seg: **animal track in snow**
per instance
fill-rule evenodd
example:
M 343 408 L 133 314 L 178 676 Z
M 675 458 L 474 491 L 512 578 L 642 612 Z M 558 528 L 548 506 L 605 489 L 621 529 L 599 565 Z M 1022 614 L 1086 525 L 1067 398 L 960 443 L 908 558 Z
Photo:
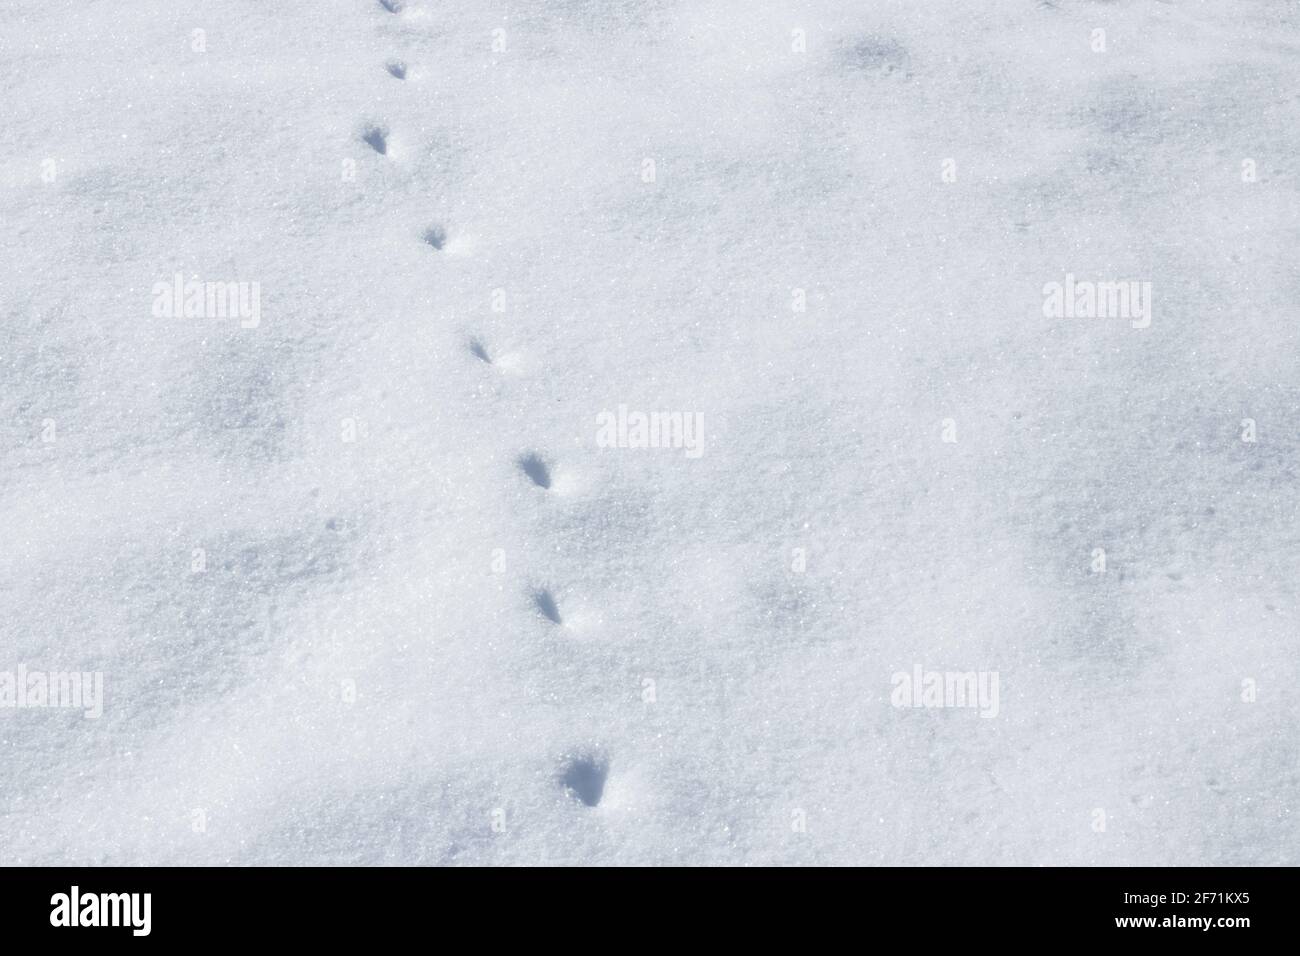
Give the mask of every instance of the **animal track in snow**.
M 847 51 L 847 61 L 854 69 L 869 73 L 883 76 L 900 75 L 910 75 L 911 56 L 905 48 L 893 38 L 874 36 L 868 36 L 861 39 Z
M 362 141 L 369 145 L 375 152 L 381 155 L 386 155 L 388 150 L 388 130 L 380 125 L 368 125 L 362 130 L 361 137 Z
M 378 0 L 380 6 L 390 14 L 399 14 L 402 10 L 404 6 L 404 0 Z
M 528 478 L 537 486 L 544 489 L 550 489 L 552 482 L 549 468 L 544 460 L 534 452 L 520 458 L 518 464 Z
M 397 60 L 386 62 L 385 67 L 389 74 L 395 78 L 401 80 L 406 79 L 407 73 L 407 67 L 404 62 Z
M 533 595 L 533 602 L 538 611 L 555 625 L 562 625 L 563 621 L 554 597 L 549 590 L 543 588 L 535 591 Z
M 428 245 L 435 250 L 442 250 L 447 240 L 446 231 L 440 226 L 432 226 L 424 231 L 422 235 L 422 240 Z
M 522 373 L 526 368 L 524 358 L 519 352 L 511 351 L 499 351 L 489 348 L 481 338 L 475 336 L 468 339 L 466 347 L 468 352 L 476 359 L 502 373 L 513 375 Z
M 575 757 L 569 760 L 564 767 L 561 780 L 566 789 L 588 807 L 594 807 L 599 804 L 604 792 L 609 768 L 608 761 L 603 757 L 589 754 Z

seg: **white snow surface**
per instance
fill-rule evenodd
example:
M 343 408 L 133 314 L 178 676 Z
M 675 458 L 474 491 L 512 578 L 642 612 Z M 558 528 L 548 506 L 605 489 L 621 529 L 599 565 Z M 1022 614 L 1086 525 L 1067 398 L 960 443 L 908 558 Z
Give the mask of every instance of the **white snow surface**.
M 1300 10 L 1294 2 L 1158 0 L 546 0 L 6 0 L 0 17 L 0 670 L 103 672 L 103 717 L 57 708 L 0 708 L 0 862 L 11 864 L 1300 864 L 1300 631 L 1297 620 L 1300 297 Z M 1043 287 L 1066 276 L 1152 282 L 1153 322 L 1044 317 Z M 892 675 L 916 668 L 1000 675 L 999 713 L 893 706 Z M 703 414 L 703 450 L 600 447 L 596 416 L 619 407 Z M 185 279 L 259 283 L 261 320 L 155 317 L 155 285 Z

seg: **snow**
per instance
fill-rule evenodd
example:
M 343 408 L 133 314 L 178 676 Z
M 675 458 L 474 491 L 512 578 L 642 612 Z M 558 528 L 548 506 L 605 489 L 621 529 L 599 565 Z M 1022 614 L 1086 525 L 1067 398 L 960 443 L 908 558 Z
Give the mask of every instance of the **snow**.
M 0 288 L 0 670 L 103 672 L 103 717 L 60 708 L 0 708 L 0 860 L 6 863 L 835 864 L 1297 864 L 1300 721 L 1297 312 L 1297 14 L 1294 5 L 1250 0 L 839 2 L 832 0 L 439 0 L 302 2 L 13 0 L 0 11 L 0 239 L 5 281 Z M 1066 278 L 1152 282 L 1153 322 L 1043 316 L 1043 288 Z M 914 670 L 999 674 L 998 711 L 893 706 L 891 676 Z M 703 450 L 601 446 L 597 418 L 617 409 L 703 415 Z M 156 317 L 155 285 L 185 281 L 258 283 L 261 319 Z

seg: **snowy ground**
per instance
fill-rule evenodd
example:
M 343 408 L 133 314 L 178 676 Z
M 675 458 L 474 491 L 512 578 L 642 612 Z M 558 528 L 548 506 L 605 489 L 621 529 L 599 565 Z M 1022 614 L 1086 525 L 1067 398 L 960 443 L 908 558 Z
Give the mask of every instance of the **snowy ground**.
M 0 9 L 0 671 L 102 673 L 104 709 L 0 707 L 0 863 L 1300 864 L 1300 728 L 1299 311 L 1300 7 L 1280 0 L 862 0 L 204 0 L 8 0 Z M 1045 318 L 1044 286 L 1077 279 L 1152 283 L 1150 327 L 1119 318 Z M 601 447 L 597 416 L 620 407 L 703 415 L 698 457 L 679 449 Z M 259 319 L 157 316 L 158 290 L 180 272 L 186 280 L 259 283 Z M 898 672 L 995 672 L 998 709 L 895 707 Z

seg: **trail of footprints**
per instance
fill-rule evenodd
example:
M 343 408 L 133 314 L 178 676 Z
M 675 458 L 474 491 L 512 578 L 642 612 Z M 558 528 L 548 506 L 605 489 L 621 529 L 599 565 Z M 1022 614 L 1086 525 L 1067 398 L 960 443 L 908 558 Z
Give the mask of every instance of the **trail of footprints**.
M 562 758 L 558 782 L 572 798 L 589 808 L 597 807 L 603 798 L 610 767 L 609 757 L 602 752 L 579 751 Z M 549 492 L 552 487 L 551 468 L 539 453 L 531 452 L 520 457 L 516 462 L 522 477 L 538 489 Z M 563 627 L 565 622 L 554 593 L 547 587 L 536 587 L 531 592 L 532 605 L 539 615 L 553 626 Z M 491 360 L 475 339 L 471 344 L 471 351 L 485 363 L 491 364 Z
M 610 766 L 609 757 L 602 752 L 579 751 L 561 759 L 559 783 L 570 796 L 586 807 L 593 808 L 599 805 L 604 794 Z M 537 488 L 549 494 L 553 484 L 550 465 L 543 456 L 535 452 L 529 452 L 518 458 L 516 463 L 523 478 Z M 537 613 L 552 626 L 565 627 L 565 620 L 554 593 L 548 587 L 534 587 L 530 595 L 532 604 Z M 491 359 L 475 339 L 471 344 L 471 351 L 485 363 L 491 364 Z
M 391 159 L 391 132 L 387 124 L 375 121 L 365 123 L 360 127 L 359 139 L 379 156 Z M 440 225 L 435 224 L 425 229 L 419 236 L 425 245 L 436 251 L 442 251 L 447 241 L 447 231 Z M 384 63 L 384 68 L 389 75 L 398 81 L 406 81 L 409 69 L 405 60 L 398 58 L 391 58 Z M 378 0 L 378 5 L 389 14 L 400 15 L 405 7 L 404 0 Z
M 561 759 L 558 774 L 558 785 L 574 799 L 587 807 L 598 807 L 604 794 L 610 766 L 609 758 L 600 751 L 576 751 Z M 516 462 L 522 476 L 534 486 L 545 491 L 551 491 L 553 484 L 550 465 L 541 454 L 530 452 L 522 455 Z M 360 127 L 359 139 L 377 155 L 390 160 L 391 134 L 388 126 L 380 122 L 367 122 Z M 538 614 L 552 625 L 562 627 L 565 623 L 557 601 L 550 588 L 541 587 L 531 590 L 531 601 Z M 443 251 L 448 239 L 447 232 L 441 225 L 431 225 L 420 234 L 420 240 L 433 251 Z M 483 341 L 475 336 L 467 344 L 468 352 L 488 367 L 496 364 Z M 408 64 L 403 59 L 391 58 L 382 66 L 394 80 L 406 81 L 409 71 Z M 401 15 L 406 5 L 405 0 L 377 0 L 378 6 L 388 15 Z

